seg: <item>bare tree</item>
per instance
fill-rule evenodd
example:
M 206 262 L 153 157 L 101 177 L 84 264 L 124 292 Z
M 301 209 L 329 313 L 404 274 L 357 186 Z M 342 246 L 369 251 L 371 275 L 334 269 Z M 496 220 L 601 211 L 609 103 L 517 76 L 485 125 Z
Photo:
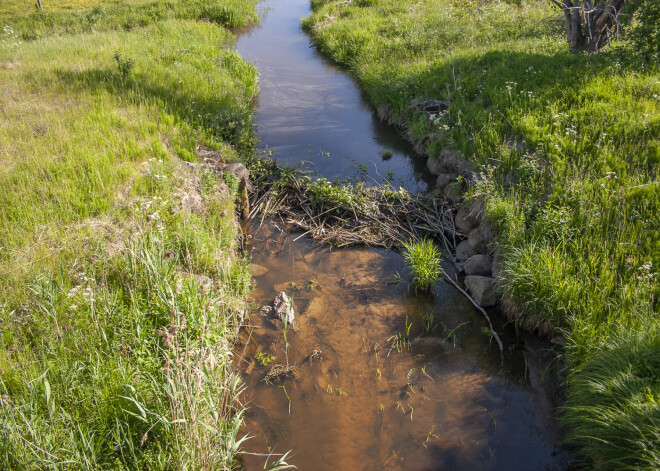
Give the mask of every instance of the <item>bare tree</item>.
M 598 52 L 606 45 L 610 36 L 620 28 L 619 15 L 626 0 L 550 0 L 564 12 L 569 49 L 573 52 L 581 51 Z

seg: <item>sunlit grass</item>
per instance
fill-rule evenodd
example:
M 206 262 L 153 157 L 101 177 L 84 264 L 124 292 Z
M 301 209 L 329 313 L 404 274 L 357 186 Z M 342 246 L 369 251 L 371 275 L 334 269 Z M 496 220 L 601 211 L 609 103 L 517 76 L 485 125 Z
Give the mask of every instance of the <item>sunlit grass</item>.
M 6 6 L 6 13 L 0 13 L 0 24 L 5 33 L 10 32 L 22 40 L 31 40 L 54 34 L 70 34 L 114 30 L 122 30 L 127 31 L 151 25 L 169 19 L 201 20 L 228 27 L 241 26 L 256 20 L 256 13 L 253 0 L 225 0 L 221 2 L 214 0 L 179 0 L 159 1 L 155 0 L 103 1 L 87 1 L 78 8 L 64 8 L 65 4 L 61 3 L 58 7 L 52 6 L 45 0 L 43 12 L 28 8 L 19 10 L 16 3 L 10 12 L 10 6 Z
M 242 410 L 233 402 L 241 386 L 232 364 L 232 346 L 249 283 L 249 270 L 235 252 L 238 229 L 234 217 L 234 195 L 216 175 L 183 165 L 182 160 L 194 160 L 199 146 L 215 149 L 229 161 L 251 151 L 251 105 L 256 92 L 256 70 L 225 46 L 231 37 L 225 29 L 198 21 L 170 20 L 131 31 L 55 36 L 28 42 L 6 33 L 0 45 L 0 238 L 0 422 L 0 469 L 233 469 Z
M 37 1 L 25 0 L 4 0 L 0 5 L 0 17 L 14 15 L 23 15 L 35 12 L 37 9 Z M 51 11 L 86 8 L 105 1 L 106 0 L 41 0 L 44 11 Z M 146 3 L 151 0 L 123 0 L 123 3 L 132 4 Z
M 417 291 L 426 292 L 432 291 L 433 287 L 437 281 L 441 273 L 440 262 L 440 252 L 432 240 L 425 238 L 418 242 L 410 241 L 404 245 L 405 251 L 403 255 L 407 267 L 411 272 L 413 276 L 413 283 Z

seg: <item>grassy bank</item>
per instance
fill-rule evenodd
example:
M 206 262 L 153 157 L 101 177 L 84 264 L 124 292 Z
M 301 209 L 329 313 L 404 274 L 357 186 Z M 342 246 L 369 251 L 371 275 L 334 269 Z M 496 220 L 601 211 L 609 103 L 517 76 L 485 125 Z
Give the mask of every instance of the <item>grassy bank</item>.
M 21 39 L 30 40 L 53 34 L 69 34 L 115 30 L 129 31 L 136 28 L 148 26 L 168 19 L 205 20 L 227 27 L 241 26 L 257 20 L 253 1 L 239 0 L 227 0 L 220 2 L 213 0 L 170 0 L 166 1 L 138 0 L 107 1 L 101 0 L 42 0 L 44 11 L 37 11 L 35 2 L 20 0 L 3 0 L 0 10 L 0 21 L 16 33 Z
M 351 70 L 373 105 L 396 121 L 405 120 L 407 137 L 434 158 L 446 147 L 471 164 L 480 177 L 470 185 L 469 197 L 486 201 L 487 218 L 495 228 L 503 265 L 501 284 L 504 294 L 522 306 L 527 314 L 542 314 L 566 339 L 567 395 L 565 417 L 586 468 L 607 469 L 660 469 L 660 347 L 657 341 L 659 329 L 660 205 L 660 73 L 653 59 L 620 42 L 598 55 L 569 54 L 560 14 L 547 2 L 532 0 L 512 1 L 402 0 L 358 0 L 351 2 L 313 1 L 313 14 L 303 22 L 322 52 Z M 410 108 L 412 99 L 449 99 L 450 109 L 432 120 Z
M 4 1 L 0 21 L 5 26 L 0 46 L 0 279 L 0 469 L 230 469 L 234 463 L 241 412 L 233 400 L 241 385 L 232 367 L 232 340 L 245 308 L 244 298 L 249 286 L 248 266 L 236 255 L 238 231 L 234 215 L 234 193 L 218 176 L 183 164 L 194 159 L 199 146 L 218 151 L 230 162 L 251 151 L 251 104 L 256 92 L 256 70 L 225 46 L 231 35 L 222 27 L 192 18 L 209 14 L 194 6 L 218 7 L 216 2 L 167 2 L 168 13 L 129 31 L 112 17 L 116 10 L 141 15 L 147 2 L 104 3 L 100 21 L 93 20 L 95 8 L 21 16 Z M 25 41 L 25 21 L 51 25 L 34 41 Z M 253 2 L 233 2 L 245 21 L 254 16 Z M 46 8 L 68 3 L 43 1 Z M 54 34 L 96 30 L 92 33 Z

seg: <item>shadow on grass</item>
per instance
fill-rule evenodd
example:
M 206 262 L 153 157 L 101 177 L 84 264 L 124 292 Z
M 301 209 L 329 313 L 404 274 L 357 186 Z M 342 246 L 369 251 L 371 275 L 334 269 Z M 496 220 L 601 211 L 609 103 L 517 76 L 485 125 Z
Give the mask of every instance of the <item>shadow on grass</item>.
M 57 70 L 56 75 L 63 85 L 72 89 L 82 89 L 90 91 L 103 90 L 113 95 L 135 101 L 137 103 L 157 106 L 173 116 L 180 122 L 184 122 L 192 127 L 201 127 L 215 139 L 220 139 L 231 145 L 241 153 L 253 149 L 255 141 L 252 119 L 252 106 L 248 101 L 240 106 L 233 106 L 220 96 L 215 99 L 199 95 L 186 94 L 176 88 L 176 84 L 172 83 L 167 86 L 150 83 L 147 74 L 134 74 L 124 79 L 114 69 L 91 69 L 84 71 Z

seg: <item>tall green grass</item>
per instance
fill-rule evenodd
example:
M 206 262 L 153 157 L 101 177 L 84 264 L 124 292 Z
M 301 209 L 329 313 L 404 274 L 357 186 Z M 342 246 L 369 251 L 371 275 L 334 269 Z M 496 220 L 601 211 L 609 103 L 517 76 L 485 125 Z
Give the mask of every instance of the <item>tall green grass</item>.
M 415 289 L 422 292 L 428 292 L 432 290 L 441 273 L 440 262 L 440 252 L 432 240 L 425 238 L 418 242 L 411 240 L 404 244 L 405 252 L 403 255 L 407 268 L 412 272 Z
M 608 420 L 592 421 L 588 408 L 597 397 L 583 391 L 587 384 L 602 382 L 595 374 L 608 358 L 600 353 L 615 343 L 630 346 L 659 325 L 660 217 L 660 69 L 650 56 L 621 40 L 599 55 L 571 55 L 567 50 L 561 17 L 548 1 L 524 0 L 520 2 L 437 0 L 422 2 L 385 0 L 344 2 L 312 1 L 313 14 L 302 22 L 322 51 L 350 69 L 373 104 L 396 122 L 405 122 L 405 135 L 433 158 L 446 147 L 472 164 L 479 177 L 471 186 L 468 196 L 485 200 L 487 216 L 497 232 L 503 269 L 501 285 L 505 295 L 524 307 L 525 314 L 545 316 L 565 337 L 569 388 L 567 406 L 574 433 L 570 436 L 597 469 L 659 469 L 658 454 L 639 452 L 643 447 L 660 448 L 654 427 L 660 415 L 658 375 L 632 375 L 642 388 L 652 391 L 632 401 L 623 390 L 617 390 L 609 407 L 636 410 L 615 434 Z M 452 103 L 447 112 L 430 119 L 410 106 L 413 100 L 448 99 Z M 652 341 L 639 343 L 648 358 L 658 359 L 660 351 Z M 648 441 L 637 441 L 632 454 L 622 451 L 631 444 L 620 440 L 625 433 Z M 601 459 L 604 452 L 596 443 L 609 450 L 607 460 Z M 579 422 L 590 423 L 592 428 L 577 427 Z
M 235 245 L 238 235 L 233 202 L 236 196 L 215 175 L 183 165 L 202 146 L 219 151 L 229 161 L 251 152 L 251 104 L 256 91 L 256 70 L 225 46 L 231 37 L 225 29 L 201 21 L 167 20 L 132 30 L 47 37 L 28 42 L 6 29 L 0 47 L 0 274 L 0 469 L 233 469 L 240 441 L 237 434 L 242 412 L 235 399 L 242 386 L 232 366 L 232 343 L 245 306 L 250 274 Z

